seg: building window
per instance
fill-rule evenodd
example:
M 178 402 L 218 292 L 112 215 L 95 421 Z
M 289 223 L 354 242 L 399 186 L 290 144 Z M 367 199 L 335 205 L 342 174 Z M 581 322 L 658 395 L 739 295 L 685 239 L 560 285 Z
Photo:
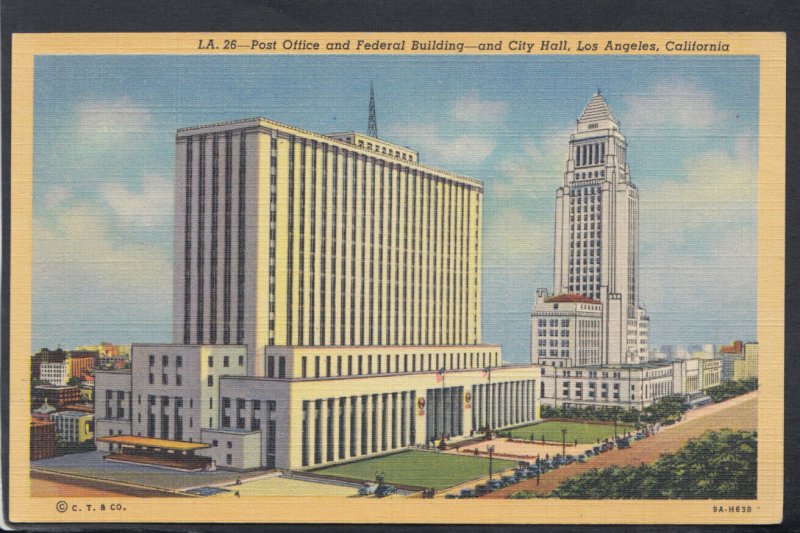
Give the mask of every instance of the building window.
M 149 366 L 154 366 L 155 356 L 151 354 L 150 356 L 149 354 Z
M 284 356 L 280 356 L 278 359 L 279 366 L 278 367 L 278 377 L 281 378 L 285 378 L 286 376 L 286 361 Z
M 229 367 L 229 356 L 224 356 L 223 359 L 223 367 Z
M 238 357 L 238 364 L 240 367 L 243 366 L 244 358 L 243 354 Z
M 178 374 L 177 376 L 176 374 L 176 386 L 182 386 L 182 376 Z
M 209 367 L 213 367 L 214 366 L 213 361 L 213 356 L 209 356 L 208 359 L 208 365 Z
M 207 385 L 210 386 L 208 387 L 213 386 L 213 375 L 209 375 L 207 378 Z
M 167 385 L 168 383 L 168 379 L 167 374 L 162 374 L 162 383 L 163 385 Z
M 154 376 L 151 372 L 149 375 L 149 384 L 154 384 Z
M 167 365 L 168 367 L 168 356 L 166 355 L 162 355 L 162 366 L 166 367 Z
M 227 454 L 226 457 L 226 463 L 227 465 L 231 465 L 232 463 L 232 456 L 231 454 Z M 230 442 L 229 443 L 230 445 Z
M 305 356 L 301 358 L 301 377 L 303 378 L 307 377 L 307 359 Z
M 267 359 L 267 377 L 274 377 L 275 369 L 275 360 L 274 356 L 268 356 Z
M 214 447 L 218 447 L 218 440 L 212 440 L 212 446 Z

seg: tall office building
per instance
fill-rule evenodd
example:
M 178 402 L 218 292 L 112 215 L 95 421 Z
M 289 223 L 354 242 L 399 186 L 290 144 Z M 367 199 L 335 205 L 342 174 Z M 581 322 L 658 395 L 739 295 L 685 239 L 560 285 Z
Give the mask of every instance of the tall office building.
M 261 118 L 180 129 L 176 136 L 174 290 L 174 345 L 133 344 L 130 371 L 96 373 L 98 443 L 120 460 L 131 459 L 126 449 L 157 446 L 169 450 L 198 450 L 192 466 L 211 460 L 226 468 L 305 468 L 387 453 L 448 435 L 454 441 L 480 431 L 528 422 L 538 418 L 538 369 L 530 365 L 503 365 L 500 346 L 481 343 L 481 248 L 483 185 L 478 180 L 418 163 L 418 152 L 354 132 L 322 135 Z
M 591 99 L 578 119 L 575 133 L 570 138 L 567 165 L 563 183 L 556 195 L 554 258 L 554 291 L 556 295 L 574 294 L 581 295 L 602 306 L 602 328 L 600 338 L 588 340 L 601 349 L 600 364 L 628 364 L 646 360 L 648 352 L 647 342 L 649 322 L 645 309 L 639 306 L 638 219 L 638 189 L 632 182 L 627 156 L 627 142 L 606 100 L 598 91 Z M 533 336 L 536 344 L 551 340 Z M 557 366 L 571 366 L 579 362 L 570 360 L 568 365 L 551 363 Z M 541 306 L 552 302 L 539 302 L 538 312 L 546 311 Z M 540 354 L 537 347 L 534 359 Z
M 476 180 L 419 164 L 417 152 L 352 132 L 322 136 L 261 118 L 178 130 L 176 143 L 174 311 L 174 342 L 188 344 L 247 344 L 253 373 L 260 370 L 253 356 L 265 346 L 469 345 L 480 344 L 480 274 L 483 185 Z

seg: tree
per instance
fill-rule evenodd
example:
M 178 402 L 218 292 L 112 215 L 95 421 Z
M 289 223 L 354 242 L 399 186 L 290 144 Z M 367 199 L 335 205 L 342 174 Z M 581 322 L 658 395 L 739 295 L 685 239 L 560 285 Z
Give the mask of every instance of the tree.
M 707 432 L 699 438 L 691 440 L 675 454 L 665 455 L 655 463 L 638 467 L 612 467 L 604 469 L 595 469 L 568 480 L 552 492 L 551 496 L 561 498 L 596 499 L 751 499 L 756 498 L 757 436 L 755 432 L 723 430 L 716 432 Z
M 67 385 L 72 386 L 76 386 L 80 385 L 81 381 L 80 377 L 76 377 L 72 376 L 74 377 L 70 377 L 67 383 Z

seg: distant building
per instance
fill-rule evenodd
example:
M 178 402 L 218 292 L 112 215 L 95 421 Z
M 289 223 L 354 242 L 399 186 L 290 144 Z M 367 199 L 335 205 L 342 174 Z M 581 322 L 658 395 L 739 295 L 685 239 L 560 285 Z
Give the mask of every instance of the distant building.
M 49 404 L 45 398 L 45 401 L 37 408 L 32 411 L 32 418 L 36 419 L 45 420 L 50 420 L 50 415 L 57 411 L 57 409 Z
M 64 410 L 73 411 L 77 411 L 87 413 L 94 413 L 94 402 L 79 402 L 81 403 L 68 404 L 64 406 Z
M 79 402 L 81 399 L 81 393 L 78 386 L 62 386 L 42 385 L 34 388 L 32 394 L 32 405 L 36 407 L 40 406 L 46 401 L 52 406 L 58 409 L 62 409 L 65 404 Z
M 31 376 L 39 377 L 40 373 L 40 367 L 42 363 L 59 363 L 63 362 L 67 359 L 68 355 L 66 351 L 60 348 L 53 350 L 43 348 L 31 357 Z
M 50 420 L 44 420 L 33 418 L 30 425 L 30 460 L 34 461 L 48 458 L 56 455 L 56 438 L 55 423 Z
M 700 368 L 702 380 L 701 385 L 703 390 L 719 385 L 721 383 L 722 361 L 718 359 L 700 359 Z
M 688 396 L 702 392 L 702 380 L 701 361 L 698 359 L 689 359 L 687 360 L 678 360 L 672 362 L 673 368 L 673 389 L 676 394 Z
M 69 357 L 70 367 L 70 377 L 76 377 L 83 380 L 85 374 L 93 370 L 95 365 L 96 357 L 87 357 Z
M 97 345 L 92 345 L 80 346 L 76 348 L 76 351 L 82 351 L 95 352 L 100 357 L 130 357 L 130 345 L 115 345 L 112 343 L 106 342 L 102 342 Z
M 94 435 L 94 414 L 78 411 L 60 411 L 51 415 L 51 419 L 54 423 L 56 432 L 62 443 L 79 444 L 91 440 Z
M 41 363 L 39 373 L 39 378 L 40 380 L 55 386 L 66 386 L 71 376 L 71 372 L 70 370 L 71 364 L 69 358 L 63 362 L 57 363 Z
M 640 410 L 654 403 L 660 399 L 675 394 L 674 370 L 672 365 L 643 363 L 636 365 L 610 365 L 606 366 L 565 368 L 541 366 L 541 404 L 553 406 L 582 406 L 635 408 Z
M 738 340 L 726 346 L 721 346 L 717 355 L 722 362 L 721 380 L 724 381 L 751 379 L 758 377 L 758 343 L 752 342 L 745 343 L 742 341 Z

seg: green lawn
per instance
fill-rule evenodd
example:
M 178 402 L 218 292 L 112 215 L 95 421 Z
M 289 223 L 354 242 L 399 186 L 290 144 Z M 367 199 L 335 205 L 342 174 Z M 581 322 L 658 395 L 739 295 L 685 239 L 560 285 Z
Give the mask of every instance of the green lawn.
M 533 433 L 533 440 L 541 440 L 543 434 L 546 441 L 557 442 L 562 442 L 562 428 L 567 428 L 566 439 L 568 443 L 574 442 L 576 438 L 580 444 L 596 443 L 597 439 L 614 438 L 614 424 L 550 421 L 515 428 L 509 431 L 514 438 L 529 440 Z M 617 433 L 621 434 L 627 431 L 635 431 L 632 425 L 617 423 Z
M 313 471 L 318 474 L 342 477 L 359 480 L 374 481 L 376 472 L 383 472 L 387 483 L 432 487 L 441 490 L 488 474 L 488 458 L 456 455 L 443 453 L 416 451 L 412 450 L 390 455 L 347 464 L 333 466 Z M 518 465 L 516 461 L 493 459 L 494 473 Z

